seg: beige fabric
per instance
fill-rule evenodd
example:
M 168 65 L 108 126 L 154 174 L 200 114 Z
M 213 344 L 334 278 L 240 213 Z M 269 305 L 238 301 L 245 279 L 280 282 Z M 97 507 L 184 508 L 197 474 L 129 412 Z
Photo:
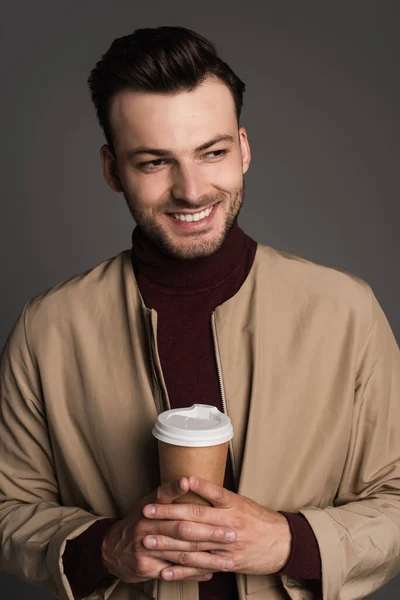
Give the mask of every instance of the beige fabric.
M 376 590 L 399 571 L 400 539 L 399 459 L 400 449 L 400 352 L 383 312 L 367 284 L 354 277 L 259 245 L 251 272 L 239 292 L 216 310 L 215 319 L 228 410 L 236 432 L 233 444 L 239 492 L 272 509 L 303 512 L 317 536 L 322 558 L 324 600 L 356 600 Z M 79 535 L 97 518 L 126 515 L 139 499 L 158 485 L 157 447 L 150 433 L 158 411 L 169 407 L 155 343 L 157 315 L 144 307 L 133 274 L 129 250 L 29 301 L 13 330 L 2 355 L 0 393 L 0 569 L 46 589 L 62 600 L 74 600 L 61 563 L 66 541 Z M 240 600 L 312 600 L 306 581 L 258 575 L 237 577 Z M 136 586 L 119 583 L 91 595 L 91 599 L 134 600 L 156 597 L 160 600 L 179 600 L 178 584 L 162 582 Z M 183 600 L 197 600 L 197 583 L 183 586 Z M 155 385 L 151 354 L 161 387 Z

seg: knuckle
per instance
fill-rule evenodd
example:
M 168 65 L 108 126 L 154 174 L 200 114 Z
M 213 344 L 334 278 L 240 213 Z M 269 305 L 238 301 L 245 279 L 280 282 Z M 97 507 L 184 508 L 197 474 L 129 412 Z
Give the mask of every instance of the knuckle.
M 263 516 L 265 512 L 265 508 L 257 503 L 252 501 L 252 509 L 256 516 L 261 517 Z
M 177 533 L 180 539 L 186 540 L 190 537 L 192 529 L 192 526 L 187 522 L 182 521 L 177 523 Z
M 138 556 L 136 562 L 136 569 L 139 574 L 145 574 L 149 569 L 149 562 L 147 558 L 143 556 Z
M 226 564 L 226 559 L 222 558 L 219 558 L 217 562 L 217 568 L 222 571 L 224 571 L 228 570 L 227 563 Z
M 194 517 L 198 518 L 202 518 L 204 515 L 204 506 L 195 504 L 193 504 L 192 507 L 192 513 Z
M 239 540 L 235 542 L 236 551 L 237 550 L 239 550 L 240 551 L 245 549 L 245 545 L 244 541 L 240 540 Z
M 181 539 L 181 522 L 177 521 L 173 526 L 172 536 L 177 539 Z
M 219 541 L 224 539 L 225 531 L 224 529 L 219 527 L 219 528 L 214 529 L 212 533 L 211 538 L 214 541 Z
M 225 489 L 222 487 L 218 487 L 215 492 L 214 494 L 215 498 L 216 501 L 219 502 L 223 500 L 225 495 Z
M 190 544 L 190 552 L 198 552 L 199 550 L 199 543 L 196 541 L 191 541 Z
M 145 523 L 144 519 L 139 519 L 134 526 L 134 534 L 137 536 L 144 536 L 145 534 L 144 530 L 145 526 L 146 523 Z
M 197 574 L 203 578 L 208 575 L 209 571 L 207 569 L 199 567 L 198 567 L 195 569 Z
M 143 549 L 143 538 L 139 537 L 135 537 L 132 544 L 133 545 L 133 549 L 136 551 Z
M 178 556 L 178 563 L 182 565 L 188 565 L 190 561 L 190 556 L 188 552 L 180 552 Z
M 178 579 L 183 580 L 188 578 L 189 577 L 188 572 L 186 567 L 179 567 L 175 572 L 177 576 Z M 189 572 L 191 572 L 190 570 Z
M 243 529 L 244 525 L 244 521 L 242 517 L 236 517 L 231 520 L 230 525 L 233 530 L 239 530 Z

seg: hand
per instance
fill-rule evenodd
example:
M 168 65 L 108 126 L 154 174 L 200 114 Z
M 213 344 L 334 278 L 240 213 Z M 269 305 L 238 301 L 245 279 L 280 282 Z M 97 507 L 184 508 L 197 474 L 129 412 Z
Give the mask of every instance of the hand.
M 205 524 L 198 524 L 192 536 L 185 523 L 172 520 L 152 520 L 143 516 L 143 507 L 151 502 L 158 506 L 165 505 L 170 506 L 173 501 L 189 491 L 189 482 L 186 477 L 180 480 L 164 484 L 151 494 L 145 497 L 133 511 L 126 517 L 114 523 L 108 531 L 103 541 L 102 550 L 103 563 L 108 572 L 127 583 L 135 583 L 160 578 L 162 571 L 167 569 L 171 564 L 169 560 L 162 557 L 158 551 L 144 546 L 143 539 L 158 536 L 162 538 L 174 539 L 177 544 L 181 543 L 196 544 L 210 539 L 222 543 L 226 533 L 234 534 L 231 530 L 218 526 L 212 526 Z M 204 581 L 212 578 L 212 573 L 193 567 L 187 567 L 181 571 L 181 579 L 189 579 L 197 581 Z M 218 560 L 221 565 L 224 561 L 220 556 Z
M 244 574 L 271 574 L 281 570 L 289 558 L 291 547 L 291 535 L 289 525 L 285 517 L 278 512 L 272 511 L 245 497 L 229 491 L 218 485 L 196 477 L 189 477 L 189 489 L 211 502 L 212 507 L 190 504 L 152 504 L 144 507 L 143 514 L 149 519 L 181 523 L 181 532 L 186 522 L 186 540 L 178 541 L 175 536 L 153 535 L 144 537 L 143 544 L 148 548 L 154 548 L 158 551 L 156 555 L 158 559 L 172 564 L 161 571 L 161 578 L 170 580 L 181 579 L 189 567 L 201 570 L 205 573 L 228 570 Z M 218 526 L 235 532 L 234 541 L 228 544 L 210 538 L 196 543 L 187 540 L 199 539 L 197 533 L 199 525 L 206 525 L 213 527 Z

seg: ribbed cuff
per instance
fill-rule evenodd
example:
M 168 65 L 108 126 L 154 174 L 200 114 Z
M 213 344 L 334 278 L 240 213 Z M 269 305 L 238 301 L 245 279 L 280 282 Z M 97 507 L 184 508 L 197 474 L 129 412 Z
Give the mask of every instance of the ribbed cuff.
M 312 529 L 307 520 L 303 515 L 296 513 L 291 513 L 279 511 L 288 521 L 292 536 L 292 543 L 290 556 L 285 566 L 276 574 L 307 579 L 321 579 L 321 558 L 317 540 Z
M 119 519 L 112 518 L 99 520 L 77 537 L 68 541 L 62 558 L 64 567 L 64 572 L 69 582 L 71 588 L 75 597 L 84 597 L 89 595 L 99 588 L 106 587 L 112 584 L 115 579 L 105 568 L 102 559 L 102 543 L 105 535 L 112 524 Z

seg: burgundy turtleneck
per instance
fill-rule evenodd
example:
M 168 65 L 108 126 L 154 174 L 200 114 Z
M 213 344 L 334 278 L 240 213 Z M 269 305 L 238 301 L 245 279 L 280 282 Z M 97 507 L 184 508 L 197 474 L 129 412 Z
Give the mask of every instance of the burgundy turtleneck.
M 161 364 L 171 407 L 175 408 L 198 403 L 212 404 L 222 409 L 211 327 L 211 314 L 216 307 L 229 299 L 238 291 L 248 275 L 253 263 L 257 244 L 240 229 L 236 223 L 222 247 L 211 256 L 193 260 L 180 260 L 164 253 L 156 246 L 137 227 L 132 234 L 132 263 L 140 292 L 147 307 L 155 309 L 158 314 L 157 341 Z M 116 519 L 108 519 L 97 522 L 77 538 L 68 542 L 63 557 L 64 570 L 75 596 L 82 597 L 109 583 L 109 574 L 104 569 L 101 559 L 101 542 L 108 528 Z M 292 535 L 291 555 L 281 574 L 308 579 L 321 579 L 321 561 L 317 542 L 309 523 L 299 514 L 281 512 L 288 520 Z M 215 573 L 210 581 L 199 583 L 200 600 L 234 600 L 237 596 L 235 577 L 233 573 Z M 229 489 L 235 491 L 230 465 L 227 464 L 224 486 Z

